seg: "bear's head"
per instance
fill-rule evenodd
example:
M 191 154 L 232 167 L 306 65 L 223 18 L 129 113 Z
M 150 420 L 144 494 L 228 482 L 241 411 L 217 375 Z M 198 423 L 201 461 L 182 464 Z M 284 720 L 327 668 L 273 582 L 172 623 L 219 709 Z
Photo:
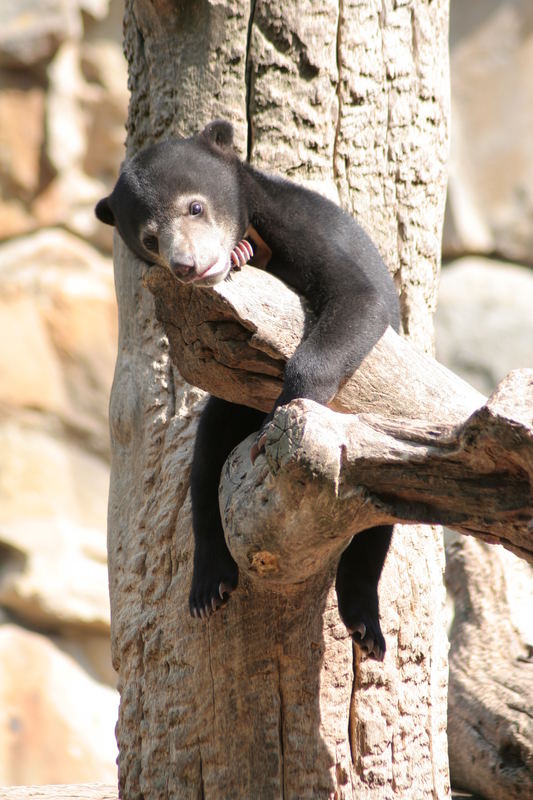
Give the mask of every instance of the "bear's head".
M 95 211 L 98 220 L 116 226 L 120 235 L 131 251 L 146 263 L 165 265 L 182 282 L 205 286 L 212 285 L 224 279 L 231 269 L 231 252 L 246 230 L 248 222 L 239 184 L 239 161 L 233 149 L 233 129 L 230 123 L 218 120 L 209 124 L 201 133 L 186 139 L 171 139 L 145 148 L 124 164 L 112 193 L 98 202 Z

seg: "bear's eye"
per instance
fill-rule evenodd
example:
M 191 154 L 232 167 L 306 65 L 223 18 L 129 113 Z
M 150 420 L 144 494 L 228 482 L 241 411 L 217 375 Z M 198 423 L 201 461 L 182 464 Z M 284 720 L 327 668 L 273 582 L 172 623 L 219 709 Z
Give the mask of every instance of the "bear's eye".
M 147 250 L 157 254 L 159 251 L 158 240 L 156 236 L 149 234 L 145 234 L 142 238 L 142 244 Z
M 197 201 L 192 201 L 189 207 L 189 211 L 190 215 L 195 216 L 202 214 L 203 210 L 203 207 L 201 203 Z

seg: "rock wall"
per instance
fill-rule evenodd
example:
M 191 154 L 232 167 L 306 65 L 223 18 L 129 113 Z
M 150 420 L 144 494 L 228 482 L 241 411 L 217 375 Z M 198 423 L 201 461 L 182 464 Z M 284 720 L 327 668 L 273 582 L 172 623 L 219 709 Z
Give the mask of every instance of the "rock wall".
M 511 260 L 533 265 L 533 150 L 531 143 L 533 128 L 533 5 L 529 0 L 451 0 L 450 35 L 452 97 L 452 142 L 447 213 L 444 238 L 444 255 L 449 257 L 466 253 L 495 254 Z
M 107 405 L 116 349 L 116 318 L 111 265 L 112 230 L 95 222 L 93 205 L 112 185 L 122 158 L 128 97 L 126 68 L 121 45 L 123 4 L 118 0 L 0 0 L 0 340 L 0 617 L 0 784 L 115 780 L 114 724 L 118 702 L 108 645 L 109 620 L 105 536 L 109 460 Z M 453 126 L 450 184 L 444 242 L 444 257 L 493 253 L 528 264 L 533 263 L 533 82 L 533 7 L 530 0 L 451 0 L 451 35 Z M 533 274 L 525 267 L 468 260 L 444 269 L 437 325 L 437 346 L 441 358 L 486 393 L 509 368 L 533 364 L 531 313 Z M 528 614 L 514 620 L 525 640 L 532 641 Z M 530 572 L 522 578 L 528 588 Z
M 116 781 L 114 729 L 118 700 L 109 651 L 109 607 L 106 561 L 106 520 L 109 465 L 107 406 L 115 359 L 117 328 L 112 272 L 110 232 L 95 221 L 93 206 L 112 183 L 122 158 L 127 108 L 127 73 L 121 45 L 122 3 L 105 0 L 25 0 L 21 3 L 1 2 L 0 55 L 0 445 L 2 456 L 0 471 L 0 784 Z

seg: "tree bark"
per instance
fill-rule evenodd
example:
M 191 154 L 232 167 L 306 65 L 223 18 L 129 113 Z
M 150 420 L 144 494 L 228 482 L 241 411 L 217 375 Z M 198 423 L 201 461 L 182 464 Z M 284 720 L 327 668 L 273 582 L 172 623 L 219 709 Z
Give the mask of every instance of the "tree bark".
M 490 402 L 455 431 L 451 425 L 398 424 L 386 419 L 340 416 L 308 401 L 297 401 L 277 412 L 267 436 L 265 461 L 251 468 L 249 454 L 253 436 L 235 450 L 223 473 L 220 497 L 228 545 L 241 570 L 257 571 L 258 556 L 269 561 L 265 579 L 281 584 L 295 583 L 320 571 L 322 565 L 339 555 L 355 533 L 378 525 L 401 522 L 437 522 L 455 526 L 456 530 L 502 545 L 533 562 L 533 497 L 531 491 L 533 455 L 533 429 L 527 429 L 521 443 L 526 452 L 512 452 L 508 443 L 518 438 L 515 421 L 496 416 Z M 295 517 L 293 509 L 304 507 Z
M 243 567 L 238 551 L 259 548 L 256 520 L 260 517 L 262 530 L 277 531 L 275 549 L 287 552 L 289 514 L 283 508 L 293 509 L 304 479 L 308 487 L 308 517 L 318 512 L 325 488 L 338 502 L 328 508 L 329 524 L 319 514 L 315 525 L 294 520 L 294 535 L 318 564 L 325 554 L 318 542 L 327 543 L 338 557 L 334 541 L 345 544 L 358 530 L 393 522 L 443 523 L 492 543 L 499 543 L 526 560 L 533 561 L 533 370 L 514 371 L 500 385 L 488 402 L 473 388 L 389 329 L 329 405 L 339 411 L 363 412 L 363 417 L 339 416 L 313 404 L 299 402 L 277 413 L 266 450 L 268 469 L 250 468 L 250 441 L 241 446 L 223 480 L 221 504 L 228 511 L 226 531 L 234 558 Z M 272 276 L 250 268 L 212 291 L 179 286 L 166 269 L 151 269 L 144 280 L 156 296 L 156 312 L 168 334 L 172 359 L 182 374 L 217 396 L 268 411 L 281 390 L 284 361 L 291 356 L 311 320 L 296 295 Z M 279 494 L 278 502 L 262 507 L 266 483 L 270 492 Z M 284 568 L 297 579 L 286 562 Z M 297 558 L 293 567 L 301 569 Z
M 453 536 L 447 547 L 447 581 L 455 602 L 455 614 L 451 634 L 449 714 L 449 741 L 451 773 L 456 786 L 469 788 L 488 800 L 522 800 L 533 796 L 533 662 L 510 619 L 502 562 L 492 550 L 481 542 Z
M 169 355 L 169 324 L 158 321 L 152 296 L 142 284 L 143 267 L 117 242 L 115 266 L 120 328 L 119 352 L 110 408 L 113 457 L 109 512 L 109 553 L 113 654 L 122 694 L 118 726 L 120 789 L 123 798 L 380 798 L 446 798 L 449 794 L 446 746 L 446 644 L 443 629 L 442 543 L 434 529 L 402 528 L 397 534 L 380 584 L 384 631 L 389 647 L 384 665 L 360 661 L 338 616 L 332 585 L 334 570 L 328 562 L 316 575 L 277 591 L 254 583 L 246 573 L 227 607 L 205 625 L 189 618 L 187 608 L 192 548 L 188 494 L 188 471 L 200 393 L 183 385 Z M 447 55 L 447 2 L 416 0 L 408 6 L 390 2 L 295 3 L 258 0 L 251 5 L 131 0 L 126 7 L 125 38 L 132 91 L 128 129 L 128 152 L 166 135 L 191 133 L 216 116 L 232 118 L 242 152 L 261 168 L 275 170 L 328 192 L 359 217 L 380 247 L 401 293 L 404 329 L 417 346 L 431 350 L 431 312 L 434 307 L 445 189 L 448 138 Z M 250 386 L 235 361 L 226 372 L 227 386 Z M 208 360 L 200 360 L 189 377 L 200 386 Z M 369 387 L 369 404 L 380 393 Z M 227 328 L 227 339 L 233 343 L 234 328 Z

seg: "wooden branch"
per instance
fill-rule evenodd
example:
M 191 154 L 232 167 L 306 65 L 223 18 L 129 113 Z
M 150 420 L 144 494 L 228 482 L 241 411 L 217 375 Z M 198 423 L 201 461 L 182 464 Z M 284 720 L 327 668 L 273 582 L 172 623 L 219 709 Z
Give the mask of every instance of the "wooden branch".
M 441 523 L 493 543 L 498 542 L 527 560 L 533 560 L 533 369 L 511 373 L 487 402 L 477 391 L 389 329 L 329 406 L 334 410 L 353 413 L 338 414 L 308 401 L 297 401 L 278 411 L 267 440 L 266 455 L 252 467 L 249 458 L 250 441 L 242 444 L 228 460 L 221 485 L 221 504 L 229 546 L 240 567 L 273 582 L 289 583 L 302 581 L 340 553 L 355 532 L 386 522 Z M 156 298 L 156 310 L 168 333 L 173 361 L 186 379 L 221 397 L 268 411 L 280 390 L 284 364 L 302 338 L 308 317 L 297 295 L 270 275 L 248 267 L 212 291 L 180 286 L 163 270 L 151 269 L 144 279 Z
M 238 447 L 227 462 L 221 485 L 221 504 L 228 544 L 240 567 L 276 583 L 295 583 L 322 569 L 327 560 L 338 556 L 354 533 L 384 523 L 440 523 L 492 543 L 499 543 L 526 559 L 533 560 L 533 500 L 530 487 L 533 479 L 533 431 L 499 406 L 500 395 L 510 387 L 523 388 L 523 373 L 510 375 L 489 402 L 460 425 L 393 419 L 372 415 L 340 415 L 310 401 L 298 400 L 278 410 L 267 436 L 266 457 L 249 466 L 250 439 Z M 533 405 L 533 371 L 527 388 Z
M 146 271 L 144 281 L 156 298 L 156 313 L 168 334 L 172 359 L 185 379 L 217 396 L 269 412 L 281 389 L 284 365 L 296 348 L 312 318 L 299 297 L 289 288 L 270 274 L 248 266 L 214 289 L 180 286 L 167 270 L 155 266 Z M 393 417 L 461 422 L 486 400 L 482 395 L 426 354 L 420 352 L 389 329 L 352 377 L 343 385 L 329 406 L 335 410 L 350 413 L 368 412 Z
M 466 787 L 487 800 L 522 800 L 533 796 L 533 699 L 531 690 L 533 667 L 531 656 L 511 620 L 511 613 L 508 603 L 508 587 L 501 553 L 473 539 L 450 534 L 447 540 L 446 581 L 454 606 L 453 624 L 450 634 L 450 653 L 448 733 L 451 779 L 456 785 Z

